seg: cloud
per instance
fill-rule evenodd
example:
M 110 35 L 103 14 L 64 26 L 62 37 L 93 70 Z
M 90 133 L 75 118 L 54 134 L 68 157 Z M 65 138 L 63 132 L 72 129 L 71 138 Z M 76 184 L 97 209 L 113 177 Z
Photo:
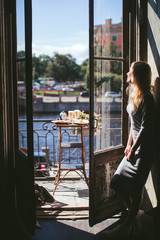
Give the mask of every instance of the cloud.
M 32 50 L 33 54 L 35 54 L 38 58 L 38 56 L 43 54 L 47 55 L 51 57 L 53 57 L 55 52 L 59 53 L 60 54 L 71 54 L 76 60 L 77 64 L 81 64 L 84 60 L 88 58 L 89 53 L 88 46 L 81 44 L 76 44 L 71 46 L 63 47 L 56 47 L 49 45 L 45 45 L 39 46 L 41 45 L 35 44 L 33 42 L 32 46 Z M 18 47 L 18 51 L 23 50 L 24 50 L 24 45 L 22 45 Z
M 80 64 L 87 58 L 88 58 L 88 46 L 82 44 L 78 44 L 71 46 L 65 47 L 56 47 L 49 45 L 45 45 L 41 46 L 34 44 L 32 45 L 33 51 L 33 53 L 37 56 L 42 55 L 40 54 L 45 54 L 51 56 L 49 57 L 53 57 L 55 52 L 59 53 L 60 54 L 70 54 L 75 58 L 77 63 Z

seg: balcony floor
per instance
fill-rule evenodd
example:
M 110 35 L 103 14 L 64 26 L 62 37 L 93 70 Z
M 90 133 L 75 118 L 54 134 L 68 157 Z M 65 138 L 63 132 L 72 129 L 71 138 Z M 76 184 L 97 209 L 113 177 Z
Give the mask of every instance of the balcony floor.
M 115 223 L 118 220 L 114 218 L 110 219 L 107 219 L 101 223 L 94 225 L 96 226 L 90 227 L 89 224 L 88 219 L 78 220 L 56 220 L 58 221 L 52 220 L 40 220 L 39 223 L 41 227 L 42 228 L 36 228 L 35 234 L 33 238 L 33 240 L 73 240 L 91 240 L 96 239 L 96 234 L 104 230 L 108 227 Z
M 53 194 L 54 186 L 55 188 L 54 181 L 57 168 L 52 168 L 50 172 L 50 178 L 46 178 L 46 179 L 41 178 L 35 179 L 35 183 L 39 185 L 39 186 L 43 186 L 54 198 L 56 200 L 52 203 L 50 203 L 46 202 L 45 204 L 37 206 L 37 219 L 84 219 L 88 218 L 89 195 L 89 190 L 87 185 L 85 181 L 78 176 L 75 172 L 70 172 L 66 177 L 58 186 L 56 190 L 54 196 Z
M 80 179 L 76 173 L 72 172 L 59 184 L 54 195 L 55 202 L 51 203 L 47 203 L 43 205 L 37 207 L 37 226 L 33 240 L 58 240 L 68 240 L 68 239 L 72 240 L 76 239 L 79 240 L 81 239 L 86 240 L 95 239 L 97 233 L 102 231 L 117 221 L 119 218 L 115 217 L 106 220 L 92 227 L 89 226 L 89 190 L 87 185 L 84 180 Z M 38 179 L 34 181 L 40 186 L 43 186 L 53 197 L 54 182 L 56 171 L 56 169 L 52 169 L 50 173 L 50 179 Z M 87 168 L 88 171 L 88 165 Z

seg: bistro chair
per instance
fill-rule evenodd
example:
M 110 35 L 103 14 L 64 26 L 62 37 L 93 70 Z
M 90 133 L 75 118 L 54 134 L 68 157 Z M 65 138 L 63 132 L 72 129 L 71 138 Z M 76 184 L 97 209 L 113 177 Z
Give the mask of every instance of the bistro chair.
M 61 182 L 69 173 L 74 171 L 75 172 L 85 181 L 88 187 L 89 187 L 89 181 L 86 174 L 85 165 L 85 152 L 83 134 L 83 128 L 87 126 L 85 125 L 69 125 L 69 128 L 68 125 L 58 124 L 59 132 L 59 159 L 58 168 L 54 183 L 55 185 L 55 189 L 54 187 L 53 194 L 54 194 L 57 188 L 57 187 Z M 66 162 L 62 160 L 62 151 L 65 149 L 80 149 L 81 153 L 81 161 L 79 162 L 74 162 L 68 160 L 70 159 L 67 159 L 67 164 Z M 79 141 L 73 142 L 69 140 L 70 141 L 63 141 L 63 136 L 64 134 L 68 134 L 69 135 L 68 131 L 72 129 L 79 132 L 77 133 L 80 134 L 80 143 Z M 62 172 L 65 172 L 63 176 L 62 173 Z

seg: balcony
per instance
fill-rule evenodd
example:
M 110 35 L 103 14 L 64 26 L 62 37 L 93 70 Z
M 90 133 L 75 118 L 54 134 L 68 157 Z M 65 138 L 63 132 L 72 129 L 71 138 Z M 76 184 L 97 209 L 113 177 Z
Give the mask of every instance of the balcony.
M 49 165 L 51 169 L 56 168 L 59 161 L 59 129 L 55 128 L 54 124 L 52 120 L 46 119 L 33 119 L 33 126 L 34 148 L 34 153 L 36 153 L 38 160 L 40 157 L 42 152 L 44 152 L 46 156 L 46 160 Z M 104 145 L 110 147 L 116 146 L 121 144 L 121 118 L 108 118 L 102 120 L 95 129 L 95 133 L 94 140 L 95 151 L 103 149 Z M 26 120 L 19 119 L 19 146 L 26 148 L 27 144 Z M 72 149 L 66 149 L 62 154 L 62 159 L 66 160 L 66 159 L 70 162 L 74 161 L 75 162 L 79 162 L 79 156 L 78 149 L 70 150 Z M 63 135 L 64 141 L 78 141 L 79 138 L 78 129 L 74 129 L 69 127 L 68 129 L 64 131 Z M 84 134 L 85 156 L 85 161 L 88 166 L 89 162 L 89 130 L 87 126 L 84 130 Z M 107 131 L 103 132 L 101 126 L 105 123 L 107 127 Z M 53 178 L 53 175 L 49 176 Z
M 44 171 L 43 175 L 40 174 L 42 170 L 35 168 L 35 182 L 47 189 L 47 190 L 52 196 L 55 185 L 54 186 L 54 182 L 58 167 L 59 157 L 59 130 L 55 128 L 54 124 L 52 120 L 46 119 L 34 119 L 33 124 L 34 148 L 34 154 L 36 161 L 41 162 L 40 158 L 45 155 L 46 161 L 48 165 L 49 169 L 49 174 Z M 63 180 L 57 188 L 54 197 L 56 200 L 56 207 L 65 209 L 77 207 L 82 209 L 88 209 L 89 203 L 89 191 L 86 183 L 74 172 L 72 172 Z M 95 149 L 103 149 L 104 145 L 107 146 L 107 141 L 109 147 L 116 146 L 121 143 L 121 118 L 111 118 L 109 119 L 103 119 L 97 126 L 95 130 L 95 137 L 94 139 Z M 67 161 L 71 163 L 79 162 L 81 157 L 79 153 L 80 149 L 63 149 L 62 156 L 62 161 Z M 87 126 L 84 130 L 85 160 L 86 173 L 89 177 L 89 130 Z M 63 130 L 63 141 L 79 141 L 79 137 L 80 138 L 78 129 L 69 128 Z M 26 120 L 19 120 L 19 141 L 20 147 L 26 147 L 27 137 L 25 126 Z M 106 132 L 102 131 L 102 127 L 100 126 L 108 123 Z M 43 209 L 44 210 L 46 206 L 38 206 L 38 212 Z M 48 208 L 54 208 L 52 204 L 47 205 Z M 44 218 L 44 214 L 42 217 L 40 213 L 40 218 Z M 86 219 L 88 216 L 87 212 Z

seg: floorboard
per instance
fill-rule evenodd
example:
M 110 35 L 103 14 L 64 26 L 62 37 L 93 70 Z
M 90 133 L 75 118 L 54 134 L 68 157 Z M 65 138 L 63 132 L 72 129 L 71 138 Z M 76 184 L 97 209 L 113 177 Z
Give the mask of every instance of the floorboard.
M 54 195 L 55 202 L 51 203 L 46 203 L 41 206 L 37 206 L 37 218 L 39 225 L 40 223 L 41 228 L 37 228 L 34 236 L 34 240 L 86 240 L 95 239 L 96 234 L 109 226 L 117 220 L 116 218 L 109 219 L 92 227 L 89 226 L 88 214 L 89 204 L 89 190 L 87 185 L 84 180 L 80 179 L 73 179 L 73 174 L 70 179 L 66 179 L 60 183 Z M 52 195 L 53 194 L 54 184 L 54 179 L 48 179 L 46 180 L 40 179 L 34 182 L 43 187 Z
M 114 217 L 113 219 L 109 219 L 102 222 L 92 227 L 89 226 L 88 219 L 78 220 L 73 221 L 71 220 L 40 220 L 38 221 L 40 225 L 43 228 L 39 229 L 37 227 L 33 240 L 88 240 L 95 239 L 96 234 L 101 231 L 103 230 L 118 220 Z
M 43 186 L 53 197 L 54 196 L 56 202 L 54 204 L 59 203 L 59 205 L 64 206 L 73 207 L 77 206 L 76 207 L 82 206 L 80 207 L 85 207 L 89 206 L 89 190 L 87 184 L 82 179 L 76 180 L 78 179 L 74 180 L 63 180 L 59 185 L 56 190 L 55 194 L 53 195 L 54 183 L 54 181 L 52 180 L 43 180 L 35 181 L 39 186 Z

